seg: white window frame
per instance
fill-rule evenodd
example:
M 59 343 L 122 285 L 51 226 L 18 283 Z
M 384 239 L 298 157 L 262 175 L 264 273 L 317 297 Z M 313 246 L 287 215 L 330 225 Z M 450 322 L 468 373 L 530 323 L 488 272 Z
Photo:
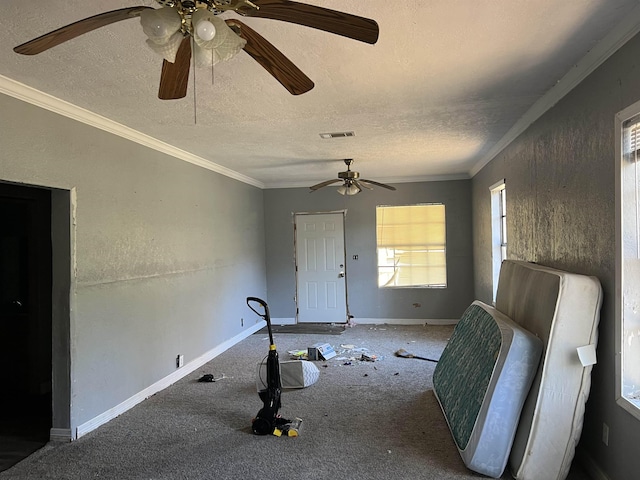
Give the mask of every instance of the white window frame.
M 447 288 L 448 284 L 447 271 L 447 261 L 446 246 L 447 242 L 446 238 L 447 234 L 446 229 L 446 206 L 442 203 L 424 203 L 420 204 L 396 205 L 377 205 L 376 210 L 376 265 L 378 289 L 397 289 L 420 288 Z M 442 207 L 443 211 L 445 225 L 444 226 L 444 244 L 441 248 L 435 249 L 427 244 L 423 245 L 426 251 L 441 252 L 444 257 L 444 265 L 445 270 L 444 277 L 444 283 L 440 283 L 403 285 L 380 285 L 380 268 L 388 269 L 390 265 L 382 265 L 379 260 L 380 250 L 382 247 L 379 246 L 380 239 L 378 237 L 378 216 L 380 208 L 420 207 L 422 206 L 426 207 L 433 206 Z
M 615 143 L 616 169 L 615 183 L 616 197 L 616 255 L 615 320 L 615 379 L 616 385 L 615 395 L 616 403 L 635 417 L 640 420 L 640 399 L 631 398 L 625 391 L 624 381 L 625 375 L 625 349 L 629 348 L 625 341 L 625 306 L 624 302 L 625 280 L 625 268 L 627 261 L 636 258 L 640 262 L 640 254 L 625 258 L 625 235 L 624 224 L 630 213 L 629 205 L 625 205 L 624 199 L 625 175 L 630 167 L 624 164 L 627 151 L 624 146 L 625 124 L 633 119 L 635 123 L 640 123 L 640 101 L 632 105 L 618 113 L 615 117 L 615 135 L 617 139 Z M 640 246 L 640 215 L 636 215 L 636 231 L 632 233 L 635 240 Z M 640 212 L 640 199 L 636 199 L 634 209 Z M 635 347 L 640 348 L 639 340 L 637 336 Z M 640 159 L 635 164 L 640 172 Z M 636 388 L 640 391 L 640 384 Z
M 495 303 L 496 297 L 500 270 L 502 262 L 506 259 L 507 253 L 506 211 L 506 181 L 503 179 L 489 187 L 491 198 L 492 252 L 492 262 L 493 300 Z

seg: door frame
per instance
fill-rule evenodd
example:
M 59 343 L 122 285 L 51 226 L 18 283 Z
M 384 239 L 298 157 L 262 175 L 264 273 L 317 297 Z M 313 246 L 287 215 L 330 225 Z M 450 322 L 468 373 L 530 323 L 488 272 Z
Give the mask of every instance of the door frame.
M 297 228 L 298 224 L 298 216 L 308 216 L 334 214 L 342 214 L 342 220 L 343 252 L 344 258 L 344 283 L 346 316 L 345 323 L 348 323 L 351 318 L 349 309 L 348 292 L 348 280 L 347 257 L 346 234 L 346 222 L 347 208 L 341 210 L 309 212 L 293 212 L 294 236 L 294 258 L 295 280 L 295 304 L 296 308 L 295 319 L 296 324 L 305 322 L 299 322 L 299 285 L 298 262 Z
M 75 243 L 75 223 L 73 219 L 75 215 L 76 193 L 74 188 L 69 190 L 40 185 L 26 184 L 0 180 L 0 185 L 6 186 L 6 191 L 15 192 L 17 196 L 21 196 L 34 189 L 47 190 L 51 192 L 51 197 L 48 214 L 51 220 L 51 311 L 51 365 L 52 401 L 50 440 L 67 442 L 76 439 L 76 433 L 72 427 L 71 394 L 71 322 L 74 285 Z

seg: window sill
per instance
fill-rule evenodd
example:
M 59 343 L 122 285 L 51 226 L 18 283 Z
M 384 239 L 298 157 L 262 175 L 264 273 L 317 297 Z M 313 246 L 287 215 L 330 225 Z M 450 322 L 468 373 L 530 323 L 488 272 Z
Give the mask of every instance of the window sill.
M 640 400 L 631 400 L 624 397 L 619 397 L 616 401 L 618 405 L 624 409 L 632 415 L 637 419 L 640 420 Z

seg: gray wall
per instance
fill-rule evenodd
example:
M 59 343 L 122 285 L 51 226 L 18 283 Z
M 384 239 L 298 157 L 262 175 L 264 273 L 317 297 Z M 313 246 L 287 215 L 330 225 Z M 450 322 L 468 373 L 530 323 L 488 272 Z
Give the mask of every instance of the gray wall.
M 244 302 L 247 295 L 266 296 L 263 194 L 262 190 L 168 156 L 135 143 L 0 94 L 0 180 L 51 187 L 69 191 L 75 188 L 75 219 L 70 236 L 72 267 L 72 277 L 60 281 L 72 284 L 70 321 L 67 332 L 59 328 L 58 335 L 70 335 L 68 345 L 54 334 L 57 356 L 70 355 L 71 406 L 69 425 L 53 424 L 59 428 L 76 428 L 174 372 L 176 355 L 184 354 L 186 364 L 253 326 L 255 318 Z M 55 214 L 60 217 L 60 199 L 74 196 L 58 196 Z M 63 377 L 69 366 L 63 364 L 57 373 Z M 65 311 L 55 306 L 53 311 Z
M 295 318 L 295 307 L 294 297 L 296 287 L 294 253 L 293 212 L 324 212 L 347 209 L 345 229 L 349 309 L 357 324 L 359 318 L 388 319 L 458 319 L 473 299 L 473 278 L 471 224 L 471 182 L 467 180 L 396 184 L 397 191 L 393 192 L 379 188 L 350 197 L 339 195 L 333 186 L 311 193 L 308 188 L 272 189 L 265 191 L 265 215 L 267 255 L 267 280 L 270 312 L 273 318 Z M 447 289 L 378 289 L 377 284 L 376 257 L 376 205 L 409 205 L 418 203 L 444 203 L 446 208 L 448 283 Z M 358 255 L 358 260 L 353 260 L 352 255 Z M 422 307 L 413 307 L 416 302 Z
M 574 272 L 598 276 L 605 291 L 599 330 L 598 363 L 593 370 L 591 394 L 587 406 L 584 429 L 580 446 L 612 480 L 625 480 L 638 477 L 640 458 L 637 453 L 640 442 L 640 421 L 616 405 L 614 400 L 615 366 L 614 332 L 615 196 L 614 114 L 640 99 L 640 38 L 636 37 L 626 45 L 532 126 L 473 178 L 473 218 L 476 297 L 484 301 L 491 301 L 491 230 L 489 186 L 502 178 L 506 178 L 508 229 L 508 257 L 534 262 Z M 610 426 L 609 447 L 601 442 L 603 421 Z

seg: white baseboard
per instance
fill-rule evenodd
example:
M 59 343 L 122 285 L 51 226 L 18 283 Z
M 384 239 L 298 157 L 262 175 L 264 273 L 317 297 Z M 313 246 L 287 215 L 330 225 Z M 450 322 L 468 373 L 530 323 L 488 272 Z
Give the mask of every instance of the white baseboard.
M 406 325 L 454 325 L 458 323 L 459 319 L 400 319 L 378 318 L 353 318 L 352 321 L 356 324 L 383 324 Z M 271 318 L 272 325 L 294 325 L 297 323 L 295 318 Z
M 296 319 L 294 318 L 271 318 L 271 324 L 274 325 L 292 325 L 296 324 Z
M 214 358 L 244 339 L 266 326 L 266 321 L 259 321 L 254 325 L 197 358 L 186 364 L 181 368 L 139 392 L 123 402 L 88 421 L 78 426 L 76 432 L 77 439 L 120 415 L 151 396 L 168 387 L 185 376 L 191 373 Z
M 353 318 L 353 322 L 356 324 L 374 324 L 379 325 L 379 324 L 402 325 L 454 325 L 458 323 L 459 319 L 403 319 L 381 318 Z
M 72 433 L 71 429 L 55 428 L 50 428 L 50 441 L 55 442 L 68 442 L 72 441 Z

